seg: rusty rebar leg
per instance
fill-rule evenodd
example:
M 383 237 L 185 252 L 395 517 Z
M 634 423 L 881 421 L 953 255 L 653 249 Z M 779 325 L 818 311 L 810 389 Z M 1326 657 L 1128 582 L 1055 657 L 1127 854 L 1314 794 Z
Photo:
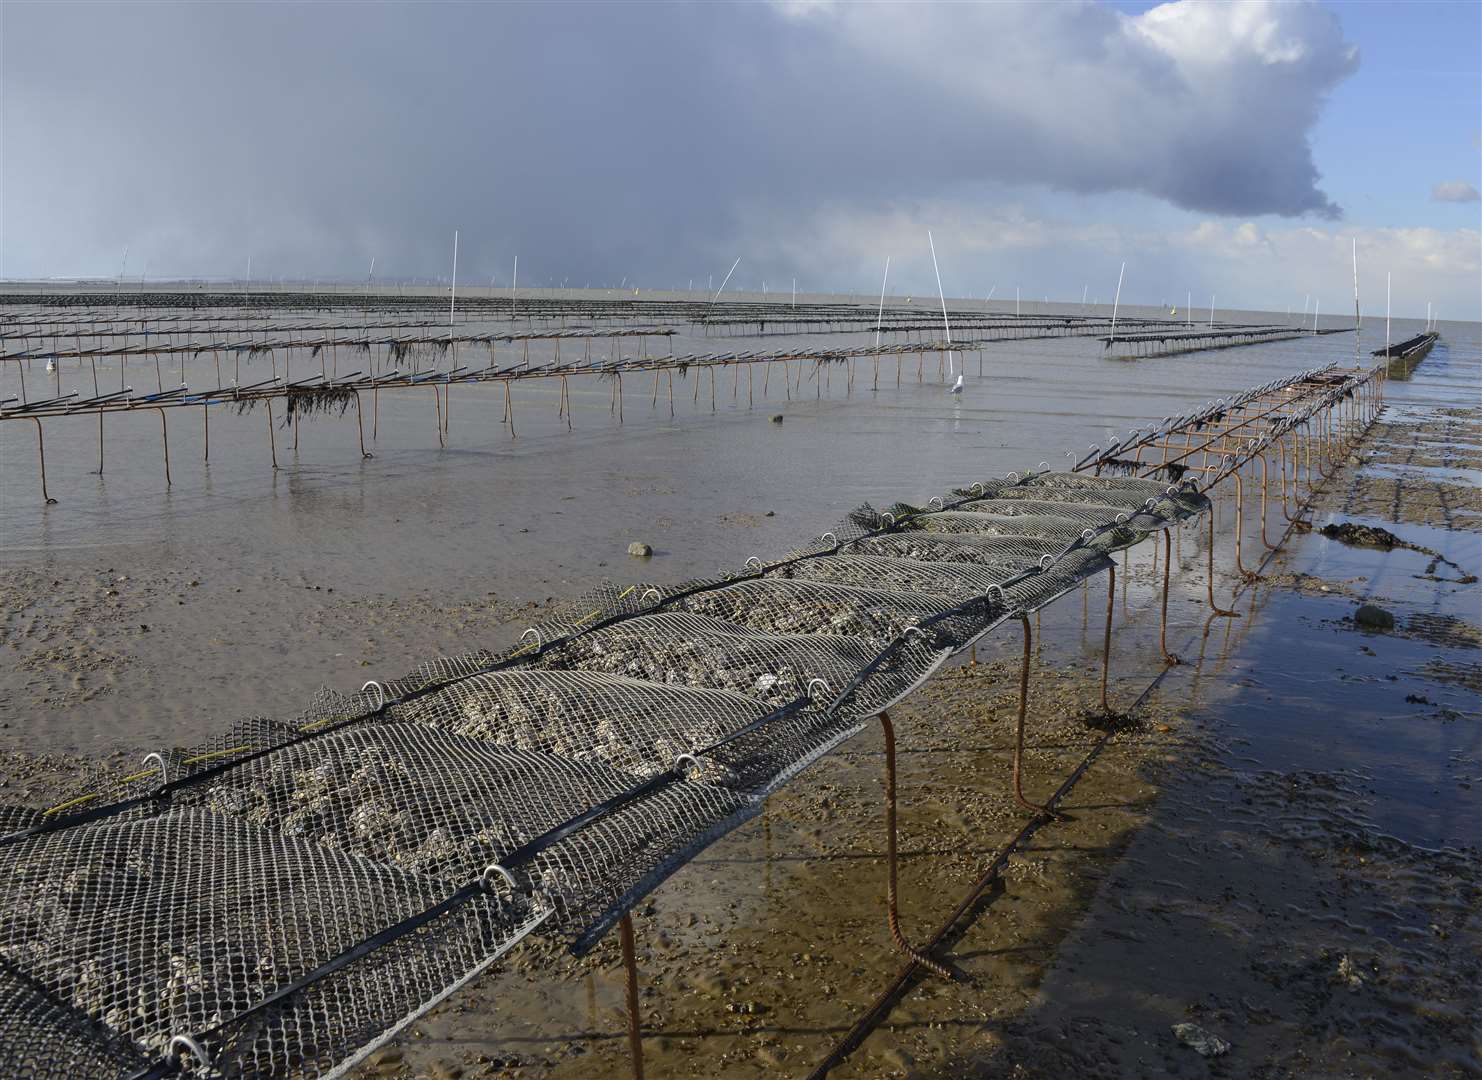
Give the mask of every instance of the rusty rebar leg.
M 277 471 L 279 468 L 276 458 L 275 434 L 274 429 L 271 400 L 266 400 L 265 403 L 267 407 L 267 424 L 270 441 L 270 451 L 273 471 Z
M 1215 573 L 1214 555 L 1215 541 L 1215 524 L 1213 507 L 1212 505 L 1209 520 L 1208 568 L 1207 577 L 1207 594 L 1208 602 L 1214 616 L 1232 618 L 1242 617 L 1239 612 L 1220 608 L 1214 599 L 1213 585 Z
M 626 997 L 629 1043 L 632 1074 L 635 1080 L 643 1080 L 644 1072 L 638 997 L 637 974 L 633 929 L 630 915 L 624 912 L 619 923 L 619 935 L 622 954 L 626 972 Z
M 41 485 L 44 502 L 48 505 L 54 504 L 58 501 L 50 496 L 47 489 L 44 448 L 44 440 L 41 421 L 36 417 L 31 417 L 36 425 L 38 440 L 38 451 L 40 470 Z
M 1269 550 L 1277 550 L 1277 545 L 1270 544 L 1266 534 L 1266 521 L 1268 514 L 1268 472 L 1267 463 L 1264 454 L 1258 455 L 1261 466 L 1261 521 L 1260 536 L 1264 547 Z
M 1101 676 L 1100 703 L 1103 714 L 1107 715 L 1111 714 L 1108 698 L 1108 689 L 1110 648 L 1114 609 L 1116 576 L 1115 565 L 1109 567 L 1109 580 L 1103 649 L 1103 663 Z
M 1253 583 L 1260 580 L 1260 576 L 1255 572 L 1244 567 L 1242 561 L 1243 513 L 1243 485 L 1241 476 L 1238 469 L 1231 472 L 1236 485 L 1235 559 L 1237 571 L 1247 583 Z
M 363 419 L 361 407 L 361 400 L 358 391 L 354 391 L 354 399 L 356 404 L 357 414 L 357 424 L 359 439 L 360 449 L 363 459 L 368 459 L 374 456 L 365 449 L 363 426 Z
M 164 409 L 155 409 L 159 414 L 162 426 L 162 438 L 164 465 L 167 488 L 172 486 L 169 457 L 168 438 L 166 419 Z
M 896 757 L 893 725 L 886 712 L 879 713 L 884 738 L 886 769 L 885 795 L 886 799 L 885 816 L 887 839 L 887 923 L 892 940 L 898 950 L 916 963 L 949 981 L 953 978 L 949 970 L 907 942 L 901 930 L 898 910 L 896 788 Z
M 1165 541 L 1165 551 L 1164 570 L 1161 605 L 1160 634 L 1160 648 L 1165 663 L 1169 665 L 1176 665 L 1180 663 L 1180 659 L 1168 650 L 1166 640 L 1169 588 L 1172 557 L 1172 543 L 1170 534 L 1166 529 L 1163 533 Z
M 1020 677 L 1020 689 L 1016 731 L 1016 739 L 1012 767 L 1013 788 L 1015 801 L 1021 806 L 1038 814 L 1053 816 L 1053 811 L 1046 807 L 1031 802 L 1025 797 L 1022 787 L 1022 763 L 1027 710 L 1027 703 L 1032 647 L 1032 633 L 1028 617 L 1021 613 L 1019 617 L 1022 625 L 1024 643 Z

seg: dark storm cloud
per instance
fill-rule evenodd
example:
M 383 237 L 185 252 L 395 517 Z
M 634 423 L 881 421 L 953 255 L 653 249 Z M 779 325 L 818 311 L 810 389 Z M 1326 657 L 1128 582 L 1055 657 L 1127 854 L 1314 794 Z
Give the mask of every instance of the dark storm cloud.
M 380 274 L 446 274 L 452 229 L 461 229 L 463 280 L 506 279 L 517 251 L 524 281 L 614 282 L 626 274 L 658 287 L 724 268 L 738 251 L 765 267 L 767 245 L 822 206 L 872 208 L 1011 182 L 1079 192 L 1134 191 L 1212 214 L 1337 215 L 1319 188 L 1306 137 L 1326 94 L 1356 63 L 1331 15 L 1307 5 L 1166 5 L 1134 20 L 1099 5 L 960 6 L 548 5 L 4 5 L 3 10 L 4 274 L 113 274 L 126 244 L 132 272 L 241 275 L 250 252 L 257 275 L 362 275 L 374 255 Z

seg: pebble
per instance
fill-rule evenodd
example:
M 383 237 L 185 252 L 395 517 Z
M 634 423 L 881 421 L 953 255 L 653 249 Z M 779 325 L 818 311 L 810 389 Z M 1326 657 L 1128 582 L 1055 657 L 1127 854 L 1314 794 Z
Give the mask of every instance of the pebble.
M 1221 1056 L 1229 1052 L 1231 1044 L 1218 1036 L 1197 1025 L 1190 1023 L 1180 1023 L 1172 1026 L 1172 1031 L 1179 1041 L 1206 1058 Z
M 783 414 L 774 414 L 771 418 L 771 423 L 776 424 L 782 424 L 785 418 Z
M 628 545 L 628 555 L 636 557 L 650 557 L 653 553 L 651 546 L 643 542 L 635 541 Z
M 1354 614 L 1354 621 L 1357 625 L 1371 629 L 1386 630 L 1392 630 L 1395 626 L 1395 617 L 1391 612 L 1372 604 L 1362 604 Z

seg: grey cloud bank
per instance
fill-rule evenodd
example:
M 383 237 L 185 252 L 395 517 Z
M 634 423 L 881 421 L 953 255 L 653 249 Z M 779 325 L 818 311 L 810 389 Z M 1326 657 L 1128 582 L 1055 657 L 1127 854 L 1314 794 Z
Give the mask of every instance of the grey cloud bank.
M 241 274 L 249 252 L 260 275 L 364 275 L 372 256 L 390 274 L 446 274 L 451 230 L 462 229 L 467 280 L 506 278 L 515 252 L 530 280 L 616 281 L 625 274 L 661 286 L 723 268 L 740 252 L 759 275 L 794 225 L 827 207 L 869 214 L 907 199 L 966 198 L 995 184 L 1032 184 L 1075 193 L 1136 192 L 1211 215 L 1338 216 L 1321 187 L 1306 138 L 1327 94 L 1358 62 L 1332 14 L 1311 4 L 1165 5 L 1134 19 L 1099 4 L 958 6 L 776 5 L 8 5 L 4 5 L 3 275 L 115 274 L 125 244 L 133 267 L 174 274 Z

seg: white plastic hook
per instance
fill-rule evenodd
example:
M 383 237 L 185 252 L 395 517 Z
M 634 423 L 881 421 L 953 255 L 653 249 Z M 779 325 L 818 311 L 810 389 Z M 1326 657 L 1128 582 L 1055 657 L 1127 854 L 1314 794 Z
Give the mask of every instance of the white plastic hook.
M 516 880 L 511 872 L 498 863 L 492 863 L 485 867 L 480 876 L 480 886 L 489 892 L 493 877 L 500 877 L 506 882 L 512 892 L 517 891 L 518 887 Z
M 535 635 L 537 651 L 543 647 L 543 636 L 541 632 L 538 628 L 532 626 L 522 633 L 521 638 L 522 642 L 531 635 Z
M 379 712 L 385 707 L 386 699 L 383 686 L 377 680 L 368 680 L 359 690 L 363 694 L 370 688 L 374 687 L 377 694 L 377 705 L 375 711 Z
M 157 752 L 152 752 L 144 757 L 143 762 L 146 766 L 153 762 L 158 765 L 161 775 L 161 782 L 167 784 L 170 780 L 169 770 L 166 762 L 163 756 Z
M 827 694 L 831 692 L 828 684 L 823 678 L 814 678 L 809 680 L 805 688 L 805 696 L 812 697 L 814 684 L 816 684 L 822 687 L 824 693 Z
M 169 1055 L 176 1056 L 183 1052 L 188 1053 L 193 1056 L 203 1069 L 210 1070 L 212 1066 L 212 1061 L 208 1052 L 192 1037 L 188 1035 L 173 1035 L 170 1040 L 168 1046 Z

